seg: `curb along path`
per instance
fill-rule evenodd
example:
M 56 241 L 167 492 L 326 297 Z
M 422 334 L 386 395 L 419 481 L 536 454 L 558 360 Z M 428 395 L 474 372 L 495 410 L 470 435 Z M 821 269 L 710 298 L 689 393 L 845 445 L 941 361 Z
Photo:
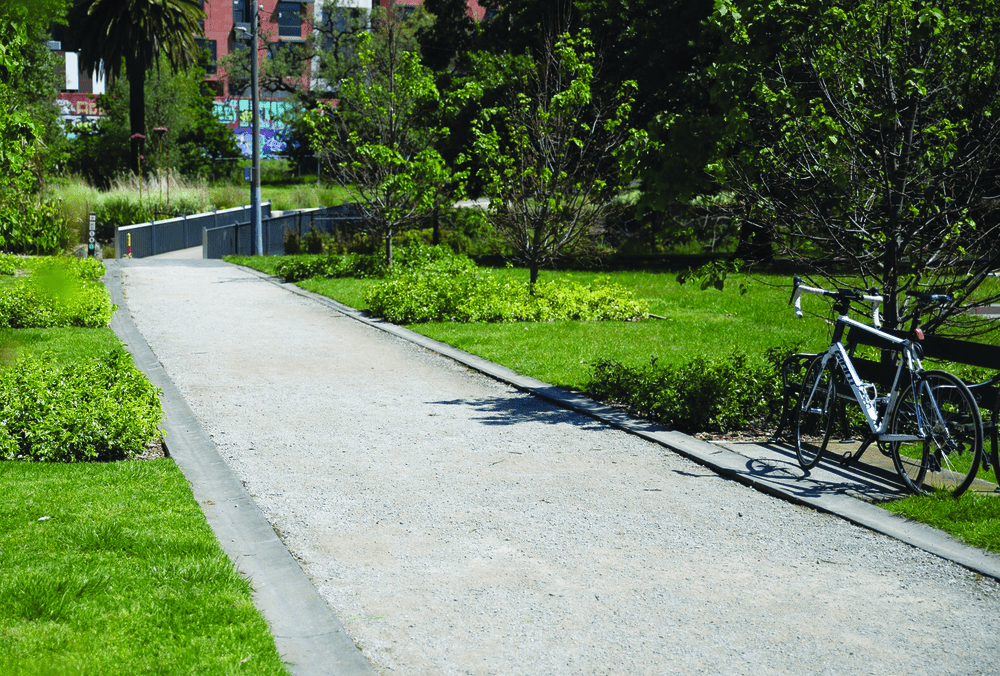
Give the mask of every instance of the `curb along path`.
M 442 356 L 451 348 L 430 344 L 432 352 L 358 321 L 344 308 L 224 263 L 209 261 L 123 261 L 109 264 L 110 287 L 119 268 L 127 311 L 140 333 L 126 339 L 134 353 L 142 338 L 153 351 L 139 366 L 173 387 L 164 396 L 190 407 L 191 419 L 168 419 L 168 448 L 191 479 L 199 503 L 232 504 L 223 492 L 243 485 L 252 502 L 233 511 L 258 509 L 298 562 L 277 551 L 273 561 L 306 572 L 322 600 L 299 612 L 298 623 L 333 612 L 312 642 L 325 656 L 308 665 L 309 635 L 296 655 L 283 646 L 287 632 L 267 614 L 275 595 L 254 575 L 260 605 L 295 673 L 364 673 L 369 662 L 377 673 L 505 674 L 646 673 L 801 673 L 805 663 L 824 673 L 992 673 L 1000 594 L 996 583 L 893 539 L 746 488 L 663 448 L 668 446 L 776 494 L 788 484 L 796 501 L 837 512 L 840 499 L 857 506 L 856 522 L 883 518 L 904 532 L 910 524 L 795 474 L 786 459 L 741 454 L 630 420 L 569 393 L 483 363 L 473 365 L 515 387 L 479 375 Z M 244 571 L 272 547 L 239 533 L 229 553 Z M 205 465 L 230 478 L 223 488 L 192 475 L 186 465 Z M 201 445 L 186 451 L 177 447 L 175 426 L 202 431 Z M 858 491 L 890 490 L 878 481 L 840 477 Z M 593 417 L 636 430 L 627 435 Z M 226 547 L 212 510 L 205 512 Z

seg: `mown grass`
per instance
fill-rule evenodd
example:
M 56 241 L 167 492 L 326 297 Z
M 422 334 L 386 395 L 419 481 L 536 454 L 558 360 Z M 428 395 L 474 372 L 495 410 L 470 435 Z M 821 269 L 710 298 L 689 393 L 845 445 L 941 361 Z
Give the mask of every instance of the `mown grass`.
M 10 462 L 0 463 L 0 476 L 5 487 L 0 501 L 0 673 L 7 674 L 231 674 L 286 674 L 265 622 L 253 606 L 250 586 L 221 551 L 181 472 L 170 459 L 113 463 L 52 464 Z
M 107 354 L 113 348 L 120 345 L 120 341 L 109 328 L 91 328 L 12 329 L 0 327 L 0 366 L 32 354 L 51 353 L 59 364 L 78 363 Z
M 1000 498 L 992 493 L 982 493 L 968 492 L 957 500 L 945 493 L 926 496 L 911 496 L 881 505 L 889 511 L 942 530 L 959 539 L 968 545 L 992 551 L 1000 551 Z
M 281 674 L 287 674 L 265 621 L 253 606 L 250 586 L 221 550 L 182 473 L 171 458 L 159 460 L 72 464 L 0 461 L 0 632 L 0 674 Z M 11 368 L 18 360 L 49 352 L 62 364 L 73 364 L 106 354 L 121 343 L 110 329 L 52 328 L 48 329 L 0 329 L 0 368 Z
M 552 384 L 575 389 L 584 389 L 596 359 L 604 358 L 638 366 L 656 358 L 662 363 L 682 363 L 697 357 L 725 356 L 735 351 L 756 356 L 773 347 L 819 352 L 829 344 L 829 305 L 812 296 L 802 300 L 807 317 L 797 320 L 788 304 L 792 279 L 786 276 L 729 276 L 725 290 L 702 290 L 694 284 L 679 284 L 675 273 L 621 272 L 605 275 L 649 301 L 651 313 L 665 318 L 636 322 L 568 322 L 484 324 L 433 323 L 408 326 L 412 330 Z M 1000 552 L 1000 501 L 990 493 L 968 492 L 958 500 L 936 496 L 912 496 L 886 505 L 891 511 L 944 530 L 974 546 Z M 303 288 L 334 298 L 357 309 L 365 309 L 363 294 L 369 280 L 316 278 L 299 283 Z M 281 257 L 229 259 L 274 274 L 274 267 Z M 559 276 L 586 283 L 601 275 L 581 272 L 557 273 L 546 272 L 543 279 Z M 515 269 L 497 270 L 493 274 L 509 275 L 527 283 L 527 271 Z M 950 368 L 950 364 L 928 364 L 930 368 Z M 981 338 L 986 343 L 995 335 Z
M 796 319 L 788 303 L 790 279 L 777 276 L 732 276 L 724 291 L 703 291 L 695 285 L 678 283 L 675 272 L 619 272 L 608 274 L 585 272 L 545 272 L 541 279 L 563 278 L 585 284 L 604 276 L 633 290 L 636 296 L 650 301 L 650 312 L 666 319 L 651 319 L 640 322 L 573 322 L 466 324 L 446 322 L 409 325 L 410 329 L 511 368 L 519 372 L 559 386 L 582 389 L 589 379 L 590 365 L 602 357 L 633 365 L 647 364 L 653 357 L 662 362 L 679 363 L 699 356 L 716 357 L 739 351 L 749 355 L 759 354 L 769 347 L 820 349 L 826 340 L 826 322 Z M 299 283 L 303 288 L 332 298 L 358 309 L 366 309 L 364 290 L 371 280 L 313 278 Z M 228 261 L 273 274 L 280 257 L 226 257 Z M 522 269 L 495 269 L 491 273 L 511 277 L 527 285 L 529 273 Z M 745 296 L 740 293 L 741 281 L 749 287 Z

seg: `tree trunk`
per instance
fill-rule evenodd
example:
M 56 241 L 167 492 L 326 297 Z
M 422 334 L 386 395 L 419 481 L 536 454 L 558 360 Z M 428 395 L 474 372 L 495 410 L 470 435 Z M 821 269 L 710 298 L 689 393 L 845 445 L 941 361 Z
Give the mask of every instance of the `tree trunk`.
M 393 229 L 389 228 L 386 233 L 385 250 L 385 262 L 387 268 L 391 268 L 393 264 Z
M 126 75 L 129 81 L 129 103 L 130 141 L 130 169 L 142 177 L 142 166 L 140 158 L 143 154 L 145 137 L 145 92 L 144 87 L 145 71 L 130 59 L 126 63 Z
M 772 236 L 770 229 L 762 224 L 753 222 L 749 218 L 745 218 L 740 227 L 739 239 L 734 257 L 748 263 L 769 262 L 773 259 Z

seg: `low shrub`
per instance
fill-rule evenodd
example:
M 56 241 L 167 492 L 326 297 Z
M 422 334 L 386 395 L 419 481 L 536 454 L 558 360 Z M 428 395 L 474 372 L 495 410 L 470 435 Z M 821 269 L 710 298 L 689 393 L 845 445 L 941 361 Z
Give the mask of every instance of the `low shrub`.
M 301 243 L 308 254 L 321 254 L 324 250 L 324 236 L 314 228 L 311 228 L 302 238 Z
M 405 324 L 435 321 L 476 322 L 551 321 L 555 320 L 622 321 L 642 319 L 648 315 L 648 305 L 622 286 L 603 280 L 586 285 L 559 280 L 536 284 L 534 296 L 530 294 L 527 285 L 498 276 L 479 268 L 466 256 L 452 253 L 447 247 L 413 247 L 412 261 L 400 256 L 401 265 L 387 278 L 368 287 L 364 298 L 371 312 L 392 322 Z
M 312 255 L 311 254 L 284 257 L 275 265 L 275 274 L 287 282 L 296 282 L 314 277 L 335 278 L 351 277 L 362 278 L 380 277 L 384 275 L 384 265 L 380 256 L 360 254 L 328 254 Z
M 655 357 L 647 366 L 630 367 L 609 359 L 602 359 L 592 365 L 592 374 L 586 390 L 597 400 L 619 406 L 638 416 L 686 433 L 707 432 L 723 433 L 739 430 L 763 430 L 772 428 L 781 412 L 781 381 L 779 373 L 780 360 L 788 350 L 778 348 L 767 352 L 763 357 L 752 357 L 736 352 L 724 358 L 711 359 L 700 357 L 679 365 L 658 365 Z
M 107 326 L 115 309 L 105 288 L 98 280 L 104 273 L 104 266 L 97 259 L 69 257 L 36 259 L 22 259 L 24 266 L 33 269 L 32 273 L 0 288 L 0 326 L 12 328 L 48 328 L 57 326 L 94 328 Z
M 152 206 L 148 200 L 144 202 L 130 194 L 123 193 L 107 196 L 95 209 L 97 227 L 95 236 L 98 241 L 104 242 L 113 241 L 117 227 L 146 222 L 153 220 Z
M 0 459 L 64 462 L 121 460 L 134 457 L 159 436 L 158 428 L 162 415 L 157 389 L 134 367 L 130 355 L 118 347 L 102 359 L 93 360 L 86 364 L 56 365 L 51 356 L 34 357 L 16 363 L 0 372 Z
M 283 247 L 285 255 L 296 255 L 300 253 L 301 249 L 301 243 L 297 232 L 288 228 L 286 228 L 283 235 Z
M 0 253 L 0 275 L 14 275 L 18 269 L 25 267 L 22 263 L 24 257 L 12 254 Z

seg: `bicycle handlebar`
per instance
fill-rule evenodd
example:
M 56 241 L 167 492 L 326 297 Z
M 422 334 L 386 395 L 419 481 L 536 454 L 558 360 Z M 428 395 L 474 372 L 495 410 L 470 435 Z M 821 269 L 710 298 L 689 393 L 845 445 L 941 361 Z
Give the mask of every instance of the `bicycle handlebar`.
M 815 295 L 833 297 L 842 302 L 859 301 L 872 303 L 872 322 L 875 327 L 880 327 L 879 307 L 883 300 L 882 295 L 875 295 L 874 289 L 868 294 L 852 289 L 839 289 L 832 291 L 816 287 L 810 287 L 802 284 L 800 277 L 794 277 L 793 289 L 789 304 L 793 305 L 796 316 L 802 319 L 801 297 L 803 293 L 809 293 Z

